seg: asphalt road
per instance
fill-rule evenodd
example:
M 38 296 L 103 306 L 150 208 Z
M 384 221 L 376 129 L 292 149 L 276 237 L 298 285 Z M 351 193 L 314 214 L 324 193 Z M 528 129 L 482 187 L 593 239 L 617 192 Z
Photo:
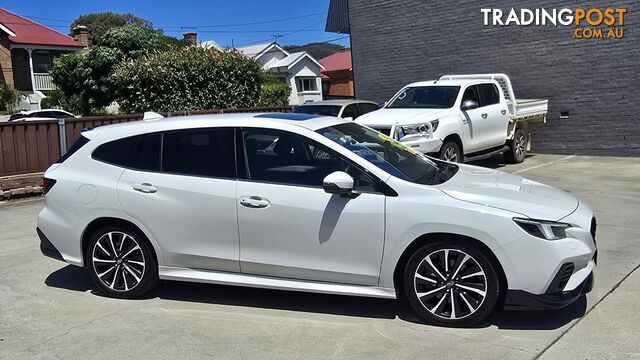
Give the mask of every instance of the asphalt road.
M 584 299 L 563 310 L 543 312 L 501 312 L 486 323 L 474 328 L 462 329 L 441 328 L 422 324 L 406 306 L 395 301 L 174 282 L 165 282 L 146 298 L 137 300 L 117 300 L 103 297 L 93 291 L 90 281 L 82 270 L 40 255 L 34 228 L 42 201 L 36 200 L 0 205 L 0 358 L 85 359 L 201 359 L 206 357 L 225 359 L 254 358 L 267 359 L 290 358 L 321 359 L 333 358 L 374 359 L 407 358 L 548 359 L 640 358 L 640 250 L 638 235 L 640 228 L 640 158 L 572 157 L 553 155 L 530 156 L 523 164 L 503 167 L 495 161 L 482 162 L 478 165 L 497 167 L 571 191 L 594 207 L 598 221 L 599 264 L 594 290 Z

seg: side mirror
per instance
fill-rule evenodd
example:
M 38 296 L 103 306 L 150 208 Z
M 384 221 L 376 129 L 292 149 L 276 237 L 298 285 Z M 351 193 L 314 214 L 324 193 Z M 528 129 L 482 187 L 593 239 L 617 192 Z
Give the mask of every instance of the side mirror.
M 347 195 L 352 193 L 354 182 L 353 178 L 348 174 L 342 171 L 336 171 L 326 176 L 323 180 L 323 188 L 326 193 L 343 195 Z
M 478 102 L 471 100 L 467 100 L 462 103 L 461 108 L 463 111 L 475 109 L 479 107 L 479 106 Z

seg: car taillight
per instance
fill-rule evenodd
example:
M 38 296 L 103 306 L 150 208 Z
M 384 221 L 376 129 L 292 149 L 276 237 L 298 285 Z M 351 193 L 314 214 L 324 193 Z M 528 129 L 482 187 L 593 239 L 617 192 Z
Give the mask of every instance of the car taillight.
M 56 182 L 56 180 L 44 177 L 43 180 L 43 194 L 47 194 L 52 187 L 53 187 Z

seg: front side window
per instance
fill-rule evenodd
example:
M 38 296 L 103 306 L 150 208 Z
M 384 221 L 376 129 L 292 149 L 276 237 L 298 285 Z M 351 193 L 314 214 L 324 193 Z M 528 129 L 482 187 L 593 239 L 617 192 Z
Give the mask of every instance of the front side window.
M 360 103 L 359 105 L 361 112 L 361 114 L 365 114 L 379 109 L 379 106 L 375 104 L 365 103 Z
M 230 178 L 236 178 L 235 157 L 234 132 L 233 128 L 217 128 L 213 129 L 203 129 L 166 132 L 164 136 L 162 150 L 162 172 L 185 175 Z
M 346 106 L 342 114 L 342 118 L 346 118 L 349 117 L 353 119 L 356 119 L 360 114 L 357 104 L 352 104 Z
M 317 115 L 337 117 L 341 108 L 340 106 L 322 105 L 302 105 L 295 108 L 292 112 L 295 113 L 301 113 Z
M 417 183 L 431 185 L 443 183 L 452 177 L 458 171 L 458 166 L 430 158 L 409 148 L 385 135 L 355 123 L 345 123 L 317 130 L 317 132 L 390 174 L 401 179 Z
M 321 187 L 326 176 L 335 171 L 345 171 L 354 178 L 354 189 L 359 191 L 378 192 L 378 183 L 374 178 L 341 157 L 329 149 L 306 138 L 291 133 L 261 129 L 255 130 L 245 130 L 243 135 L 246 153 L 248 176 L 250 180 L 306 186 Z
M 389 108 L 434 108 L 439 109 L 450 108 L 455 104 L 460 87 L 458 86 L 419 86 L 417 87 L 409 87 L 404 89 L 397 95 L 396 95 L 386 107 Z
M 476 102 L 480 107 L 480 100 L 478 95 L 476 86 L 475 85 L 471 85 L 464 92 L 462 100 L 461 105 L 470 100 Z

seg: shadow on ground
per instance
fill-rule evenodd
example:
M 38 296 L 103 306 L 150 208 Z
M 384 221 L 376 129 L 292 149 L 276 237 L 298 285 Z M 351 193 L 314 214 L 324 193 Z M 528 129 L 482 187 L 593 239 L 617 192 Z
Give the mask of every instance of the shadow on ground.
M 494 169 L 498 169 L 503 167 L 507 165 L 506 160 L 503 155 L 499 155 L 487 159 L 470 162 L 468 163 L 471 165 L 479 166 Z M 527 154 L 525 160 L 537 156 L 533 154 Z
M 393 319 L 397 317 L 403 320 L 414 323 L 423 323 L 405 301 L 295 292 L 217 285 L 163 281 L 159 287 L 144 297 L 146 299 L 157 298 L 174 301 L 205 303 L 292 311 L 349 316 Z M 561 310 L 528 312 L 512 311 L 498 311 L 487 321 L 476 326 L 481 327 L 496 326 L 502 329 L 546 330 L 559 328 L 585 314 L 587 304 L 584 296 L 573 304 Z M 95 289 L 84 269 L 69 265 L 50 274 L 45 281 L 46 286 L 82 292 L 90 291 L 97 296 L 102 296 Z

